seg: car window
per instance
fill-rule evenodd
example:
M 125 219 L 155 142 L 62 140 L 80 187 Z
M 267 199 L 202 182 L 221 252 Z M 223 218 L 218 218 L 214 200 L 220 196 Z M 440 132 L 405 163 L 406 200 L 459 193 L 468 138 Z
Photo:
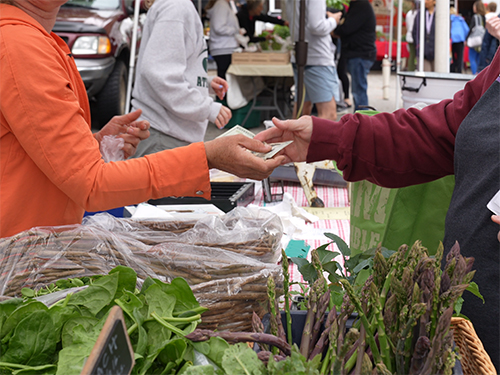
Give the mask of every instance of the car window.
M 104 10 L 109 9 L 117 9 L 120 5 L 120 0 L 70 0 L 62 6 L 64 7 L 82 7 L 87 8 Z

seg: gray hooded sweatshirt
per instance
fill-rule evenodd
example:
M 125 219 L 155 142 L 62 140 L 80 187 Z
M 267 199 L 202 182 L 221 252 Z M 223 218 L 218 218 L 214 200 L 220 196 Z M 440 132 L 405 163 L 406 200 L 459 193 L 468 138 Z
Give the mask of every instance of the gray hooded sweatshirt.
M 209 95 L 210 81 L 207 74 L 207 47 L 203 35 L 203 27 L 198 14 L 191 0 L 156 0 L 148 12 L 142 37 L 131 104 L 134 109 L 142 109 L 141 120 L 148 120 L 153 128 L 170 136 L 190 143 L 203 141 L 209 119 L 214 123 L 221 107 L 221 103 L 215 103 Z

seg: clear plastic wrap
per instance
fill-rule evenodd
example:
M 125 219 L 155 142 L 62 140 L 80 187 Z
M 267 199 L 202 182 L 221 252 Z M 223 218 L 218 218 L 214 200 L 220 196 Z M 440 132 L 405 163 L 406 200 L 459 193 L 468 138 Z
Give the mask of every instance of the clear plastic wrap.
M 87 221 L 85 225 L 34 228 L 12 237 L 0 239 L 0 296 L 20 296 L 20 292 L 23 287 L 38 289 L 65 278 L 77 278 L 99 274 L 105 274 L 118 265 L 128 266 L 136 271 L 141 282 L 148 276 L 169 282 L 176 277 L 183 277 L 189 284 L 200 303 L 210 309 L 203 316 L 203 327 L 222 330 L 248 330 L 251 326 L 251 315 L 254 310 L 261 317 L 267 310 L 267 277 L 274 276 L 278 294 L 282 293 L 283 288 L 281 267 L 275 264 L 263 262 L 239 253 L 218 248 L 214 246 L 210 247 L 178 242 L 167 242 L 150 245 L 144 243 L 140 238 L 146 235 L 140 230 L 126 231 L 139 224 L 108 218 L 110 229 L 106 229 L 101 221 L 97 226 L 95 220 Z M 208 223 L 204 227 L 208 231 Z
M 280 218 L 275 214 L 269 211 L 256 208 L 237 207 L 222 217 L 211 215 L 197 221 L 175 221 L 171 220 L 157 221 L 138 221 L 123 219 L 118 219 L 106 214 L 101 214 L 86 218 L 84 223 L 102 227 L 115 233 L 120 233 L 150 245 L 167 242 L 173 242 L 225 249 L 269 263 L 277 263 L 281 256 L 281 239 L 284 232 Z

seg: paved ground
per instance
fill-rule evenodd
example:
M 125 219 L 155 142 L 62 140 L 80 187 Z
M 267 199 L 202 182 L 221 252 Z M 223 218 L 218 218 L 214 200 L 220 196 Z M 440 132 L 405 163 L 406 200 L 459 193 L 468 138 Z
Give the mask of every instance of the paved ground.
M 378 70 L 374 70 L 369 72 L 368 81 L 368 89 L 369 105 L 373 107 L 378 111 L 391 112 L 396 109 L 396 99 L 398 94 L 400 98 L 401 93 L 400 89 L 397 95 L 396 89 L 397 76 L 395 72 L 391 73 L 389 88 L 387 91 L 388 95 L 388 99 L 383 99 L 383 85 L 382 72 Z M 213 124 L 209 124 L 205 138 L 205 140 L 209 140 L 213 139 L 224 132 L 226 130 L 220 130 Z M 250 129 L 252 132 L 257 133 L 265 129 L 264 125 L 262 123 L 259 127 Z M 338 113 L 341 115 L 352 112 L 352 108 L 347 111 Z M 402 106 L 401 98 L 399 105 Z M 211 70 L 209 74 L 214 74 Z

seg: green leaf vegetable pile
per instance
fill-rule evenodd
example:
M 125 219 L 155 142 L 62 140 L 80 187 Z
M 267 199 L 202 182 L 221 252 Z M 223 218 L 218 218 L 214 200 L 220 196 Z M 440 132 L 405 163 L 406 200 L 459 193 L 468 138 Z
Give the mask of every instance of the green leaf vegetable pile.
M 8 299 L 0 302 L 0 374 L 80 374 L 85 360 L 90 354 L 109 312 L 112 306 L 119 305 L 122 309 L 135 354 L 136 362 L 132 374 L 164 374 L 179 373 L 193 364 L 196 345 L 183 337 L 193 331 L 201 320 L 201 315 L 206 309 L 200 306 L 186 281 L 181 278 L 176 278 L 169 284 L 156 279 L 147 278 L 144 282 L 140 291 L 136 289 L 137 277 L 135 271 L 128 267 L 118 266 L 107 274 L 81 280 L 62 280 L 38 292 L 23 289 L 23 295 L 31 297 Z M 49 307 L 30 296 L 47 294 L 47 292 L 81 285 L 86 282 L 89 287 L 76 293 L 68 295 Z M 210 348 L 209 344 L 198 345 Z M 229 346 L 225 342 L 219 345 Z
M 279 42 L 278 37 L 283 41 L 287 39 L 290 35 L 289 27 L 279 25 L 275 25 L 273 30 L 269 31 L 270 30 L 265 30 L 258 36 L 266 38 L 266 40 L 259 43 L 263 51 L 279 51 L 283 48 L 283 44 Z

